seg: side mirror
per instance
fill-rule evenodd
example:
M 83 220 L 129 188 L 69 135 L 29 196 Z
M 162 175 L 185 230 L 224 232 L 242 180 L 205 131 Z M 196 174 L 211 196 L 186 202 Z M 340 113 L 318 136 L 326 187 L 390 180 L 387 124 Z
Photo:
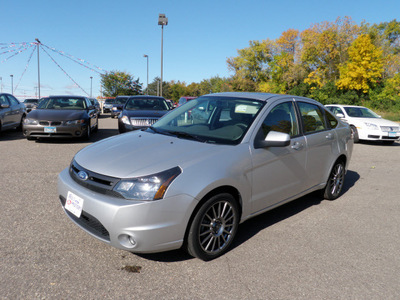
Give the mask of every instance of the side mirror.
M 335 115 L 339 118 L 344 118 L 345 117 L 344 114 L 340 113 L 338 113 Z
M 289 145 L 290 143 L 290 138 L 289 134 L 275 131 L 270 131 L 265 138 L 266 139 L 256 139 L 254 144 L 254 148 L 256 149 L 260 148 L 275 147 L 285 147 Z

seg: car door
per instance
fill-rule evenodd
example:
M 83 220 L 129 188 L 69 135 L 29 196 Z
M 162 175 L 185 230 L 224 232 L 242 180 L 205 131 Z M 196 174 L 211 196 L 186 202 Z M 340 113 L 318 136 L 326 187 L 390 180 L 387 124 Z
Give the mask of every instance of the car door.
M 299 124 L 294 102 L 289 99 L 274 106 L 267 114 L 264 118 L 262 123 L 257 131 L 257 138 L 261 137 L 265 138 L 270 131 L 276 131 L 290 134 L 291 140 L 290 145 L 285 147 L 272 147 L 256 149 L 252 147 L 252 162 L 253 166 L 252 177 L 252 206 L 253 214 L 284 201 L 300 193 L 308 187 L 305 186 L 306 176 L 306 156 L 305 137 L 301 135 L 299 128 Z
M 11 112 L 11 121 L 14 125 L 16 124 L 20 124 L 24 111 L 24 105 L 19 102 L 15 97 L 11 95 L 7 95 L 10 104 Z
M 97 120 L 97 116 L 96 112 L 95 107 L 89 99 L 85 99 L 86 101 L 87 109 L 89 117 L 89 122 L 90 126 L 92 129 L 96 126 Z
M 11 126 L 13 122 L 12 110 L 11 105 L 8 99 L 6 94 L 2 94 L 1 96 L 0 94 L 0 105 L 4 105 L 9 107 L 5 107 L 1 108 L 0 112 L 2 120 L 2 126 L 5 127 Z
M 306 141 L 307 152 L 306 167 L 306 171 L 309 176 L 307 184 L 310 188 L 322 183 L 327 179 L 325 177 L 331 167 L 332 162 L 334 159 L 334 153 L 338 151 L 335 148 L 337 144 L 337 137 L 333 129 L 326 123 L 325 119 L 324 110 L 316 104 L 302 101 L 296 101 L 299 110 L 302 128 Z

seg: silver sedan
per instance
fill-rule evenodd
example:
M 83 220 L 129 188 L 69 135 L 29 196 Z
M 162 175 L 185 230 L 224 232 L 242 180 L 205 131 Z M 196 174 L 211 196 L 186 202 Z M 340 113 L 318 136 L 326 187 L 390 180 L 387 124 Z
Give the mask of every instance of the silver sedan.
M 159 252 L 183 247 L 192 255 L 204 260 L 211 260 L 223 254 L 231 246 L 240 223 L 250 218 L 314 191 L 320 191 L 323 198 L 334 200 L 340 195 L 353 147 L 350 127 L 336 118 L 319 103 L 311 99 L 293 96 L 258 93 L 221 93 L 207 95 L 194 99 L 167 114 L 150 128 L 113 137 L 88 146 L 76 154 L 70 166 L 60 173 L 58 183 L 59 196 L 63 209 L 70 219 L 88 233 L 106 243 L 118 248 L 138 253 Z M 106 161 L 98 159 L 104 155 L 111 158 Z

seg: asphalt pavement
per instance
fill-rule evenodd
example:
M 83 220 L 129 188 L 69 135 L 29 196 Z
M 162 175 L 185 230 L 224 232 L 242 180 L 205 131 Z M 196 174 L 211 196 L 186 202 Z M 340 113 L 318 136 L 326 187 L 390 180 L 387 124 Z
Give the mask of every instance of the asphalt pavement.
M 192 258 L 181 250 L 149 255 L 138 255 L 113 248 L 91 237 L 70 221 L 61 208 L 57 192 L 57 177 L 60 171 L 67 167 L 76 152 L 91 143 L 86 141 L 68 140 L 27 141 L 18 131 L 0 133 L 0 299 L 373 299 L 400 299 L 400 189 L 399 184 L 400 142 L 389 146 L 376 143 L 355 144 L 343 195 L 335 201 L 327 201 L 311 194 L 241 224 L 232 249 L 220 258 L 207 262 Z M 102 116 L 99 132 L 92 137 L 92 142 L 117 134 L 117 120 Z

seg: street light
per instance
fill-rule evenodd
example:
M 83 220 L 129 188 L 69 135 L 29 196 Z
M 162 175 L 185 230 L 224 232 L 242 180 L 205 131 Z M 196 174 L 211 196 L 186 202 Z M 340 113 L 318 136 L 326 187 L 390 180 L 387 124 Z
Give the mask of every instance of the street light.
M 90 96 L 92 99 L 92 81 L 93 77 L 91 75 L 90 77 L 91 81 L 90 92 Z
M 13 96 L 13 75 L 10 75 L 11 79 L 11 93 Z
M 36 42 L 37 46 L 37 53 L 38 69 L 38 93 L 39 99 L 41 98 L 40 83 L 40 68 L 39 51 L 39 46 L 41 43 L 37 37 L 36 39 L 35 39 L 37 43 Z
M 143 56 L 147 59 L 147 80 L 146 93 L 148 96 L 148 86 L 149 70 L 149 59 L 148 55 L 144 54 Z
M 157 24 L 162 26 L 161 43 L 161 80 L 160 93 L 161 98 L 163 94 L 162 92 L 163 76 L 163 29 L 164 25 L 168 25 L 168 18 L 165 17 L 165 14 L 159 14 L 158 22 L 159 23 Z

